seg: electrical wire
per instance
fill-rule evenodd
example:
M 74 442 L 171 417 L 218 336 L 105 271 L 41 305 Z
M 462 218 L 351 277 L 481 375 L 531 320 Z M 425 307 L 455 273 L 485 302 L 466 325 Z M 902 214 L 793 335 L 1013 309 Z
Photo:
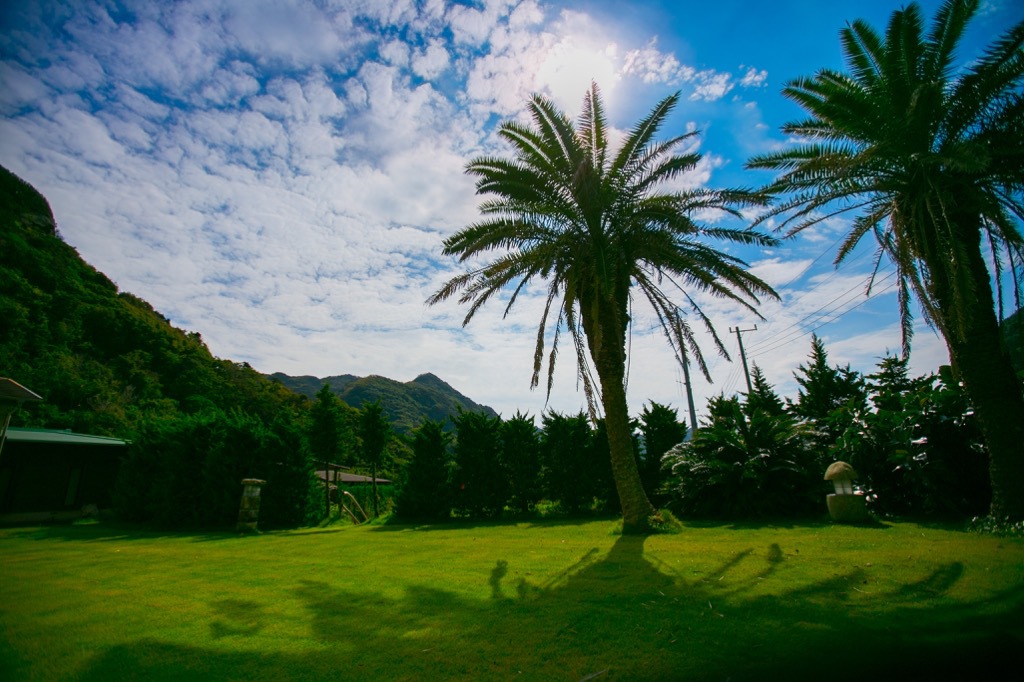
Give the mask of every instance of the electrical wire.
M 826 316 L 860 296 L 866 284 L 870 281 L 870 277 L 866 277 L 864 281 L 858 283 L 846 290 L 782 329 L 776 332 L 769 326 L 764 330 L 773 332 L 769 338 L 764 341 L 753 343 L 748 351 L 748 356 L 764 350 L 769 345 L 776 347 L 782 342 L 791 338 L 801 336 L 809 326 L 814 324 L 813 318 Z M 865 298 L 869 299 L 880 293 L 875 287 L 885 283 L 896 273 L 895 269 L 881 272 L 881 277 L 875 277 L 872 294 Z M 788 334 L 789 330 L 795 330 Z M 781 339 L 779 335 L 784 335 Z
M 800 334 L 812 333 L 825 326 L 838 320 L 847 314 L 859 308 L 874 299 L 886 293 L 898 285 L 900 281 L 896 280 L 880 290 L 874 292 L 860 301 L 836 314 L 830 319 L 824 319 L 830 313 L 825 313 L 816 323 L 812 323 L 799 330 Z M 789 339 L 793 337 L 793 332 L 787 337 L 768 347 L 763 347 L 755 352 L 751 352 L 747 354 L 748 359 L 759 357 L 783 346 L 790 345 Z M 896 272 L 893 271 L 879 282 L 883 282 Z

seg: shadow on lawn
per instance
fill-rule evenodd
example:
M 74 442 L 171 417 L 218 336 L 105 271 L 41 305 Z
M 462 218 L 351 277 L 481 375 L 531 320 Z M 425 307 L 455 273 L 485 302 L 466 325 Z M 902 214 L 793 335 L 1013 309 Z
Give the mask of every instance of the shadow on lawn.
M 251 533 L 241 533 L 229 527 L 217 530 L 201 529 L 181 529 L 155 530 L 150 526 L 114 521 L 104 521 L 95 523 L 62 523 L 37 526 L 0 528 L 0 540 L 6 537 L 35 540 L 90 541 L 112 541 L 153 540 L 166 538 L 187 539 L 193 542 L 213 542 L 243 540 L 251 536 Z M 260 529 L 259 534 L 288 535 L 304 535 L 335 534 L 345 532 L 346 526 L 336 528 L 304 529 Z
M 41 526 L 0 528 L 0 540 L 4 537 L 39 540 L 86 541 L 116 541 L 150 540 L 165 538 L 189 538 L 197 542 L 228 540 L 241 537 L 239 533 L 226 530 L 221 531 L 153 530 L 151 527 L 120 522 L 104 522 L 93 523 L 63 523 Z
M 370 526 L 370 532 L 434 531 L 476 529 L 494 527 L 506 527 L 510 525 L 521 525 L 527 528 L 577 527 L 600 521 L 612 521 L 621 519 L 621 515 L 598 514 L 537 516 L 509 517 L 498 519 L 453 519 L 440 521 L 420 520 L 392 517 L 382 524 Z
M 804 529 L 823 528 L 834 526 L 837 524 L 826 516 L 801 519 L 784 518 L 776 519 L 734 520 L 704 519 L 686 519 L 682 522 L 686 528 L 724 528 L 740 530 Z M 888 523 L 873 518 L 866 522 L 852 525 L 859 528 L 868 528 L 887 529 L 892 526 Z
M 331 581 L 303 580 L 279 599 L 299 599 L 309 615 L 309 641 L 292 643 L 306 653 L 226 652 L 210 648 L 177 646 L 147 640 L 115 647 L 99 655 L 81 679 L 444 679 L 504 679 L 522 674 L 529 679 L 709 679 L 857 680 L 868 678 L 919 680 L 986 677 L 1018 661 L 1024 618 L 1024 585 L 1015 585 L 986 599 L 964 604 L 948 595 L 966 573 L 960 562 L 941 565 L 912 583 L 894 586 L 862 568 L 837 569 L 827 580 L 795 585 L 795 558 L 774 542 L 724 557 L 710 570 L 684 576 L 644 548 L 646 538 L 620 535 L 606 554 L 594 547 L 557 574 L 539 581 L 516 557 L 499 558 L 479 583 L 490 587 L 490 599 L 469 599 L 453 591 L 422 586 L 407 587 L 402 595 L 369 592 L 345 584 L 343 575 Z M 221 601 L 212 605 L 211 637 L 222 642 L 236 636 L 240 649 L 267 621 L 263 604 Z M 941 599 L 921 609 L 923 599 Z

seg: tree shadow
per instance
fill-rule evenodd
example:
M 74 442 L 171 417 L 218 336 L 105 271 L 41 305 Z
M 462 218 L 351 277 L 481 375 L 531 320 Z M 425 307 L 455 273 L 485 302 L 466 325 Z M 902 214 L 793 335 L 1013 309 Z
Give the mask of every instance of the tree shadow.
M 87 541 L 116 541 L 151 540 L 167 538 L 187 538 L 197 542 L 219 541 L 237 539 L 245 536 L 230 530 L 161 530 L 129 523 L 112 521 L 101 521 L 92 523 L 64 523 L 22 527 L 12 527 L 0 528 L 0 539 L 6 537 L 33 540 L 54 540 L 80 542 Z
M 497 519 L 470 519 L 428 520 L 397 517 L 392 517 L 382 524 L 369 527 L 370 532 L 407 532 L 411 530 L 419 531 L 456 530 L 476 529 L 496 527 L 518 526 L 532 528 L 580 527 L 597 521 L 614 520 L 621 518 L 620 516 L 601 514 L 594 515 L 534 517 L 527 516 Z
M 838 525 L 826 516 L 801 518 L 789 518 L 742 520 L 718 519 L 683 519 L 684 526 L 696 529 L 707 528 L 741 530 L 811 529 L 827 528 Z M 890 524 L 872 517 L 867 521 L 851 525 L 860 528 L 871 528 L 886 529 L 891 528 Z
M 210 623 L 211 636 L 216 640 L 226 637 L 239 636 L 253 636 L 264 629 L 266 617 L 264 607 L 260 604 L 252 601 L 233 599 L 225 599 L 210 604 L 216 616 Z
M 648 550 L 648 537 L 621 535 L 606 552 L 592 547 L 555 574 L 527 579 L 525 561 L 501 556 L 479 580 L 480 598 L 466 597 L 467 592 L 414 584 L 399 591 L 375 591 L 348 584 L 346 576 L 300 581 L 279 598 L 299 601 L 309 618 L 308 641 L 294 646 L 298 653 L 226 652 L 213 646 L 178 646 L 145 639 L 101 652 L 81 679 L 480 679 L 517 677 L 559 680 L 606 679 L 787 680 L 848 680 L 869 678 L 921 680 L 986 677 L 1015 661 L 1024 640 L 1024 583 L 967 603 L 950 597 L 967 572 L 962 562 L 937 565 L 928 574 L 908 583 L 862 589 L 868 576 L 860 566 L 814 582 L 800 581 L 795 563 L 802 560 L 772 542 L 733 553 L 699 571 L 682 574 L 673 557 Z M 266 604 L 223 599 L 211 605 L 210 637 L 214 642 L 258 636 L 267 620 Z

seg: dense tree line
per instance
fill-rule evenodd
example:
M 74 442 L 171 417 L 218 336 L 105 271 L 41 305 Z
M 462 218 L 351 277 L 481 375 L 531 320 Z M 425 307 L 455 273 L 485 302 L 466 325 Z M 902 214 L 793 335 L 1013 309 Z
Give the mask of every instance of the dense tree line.
M 865 375 L 844 367 L 830 365 L 824 343 L 814 335 L 809 359 L 793 373 L 799 388 L 797 399 L 782 399 L 756 366 L 752 373 L 752 392 L 712 398 L 697 433 L 685 442 L 686 430 L 673 408 L 652 402 L 632 421 L 634 457 L 649 497 L 684 518 L 718 518 L 823 517 L 830 485 L 822 479 L 825 469 L 838 458 L 851 463 L 861 476 L 856 482 L 875 514 L 955 519 L 985 514 L 991 499 L 986 452 L 978 421 L 960 381 L 947 366 L 935 374 L 910 378 L 906 360 L 888 355 L 879 361 L 875 372 Z M 588 511 L 619 511 L 602 426 L 583 414 L 567 415 L 549 412 L 536 424 L 533 418 L 519 414 L 506 421 L 478 414 L 456 415 L 454 434 L 447 433 L 440 422 L 427 421 L 411 435 L 411 459 L 401 478 L 396 511 L 400 517 L 437 520 L 455 518 L 491 518 L 554 509 L 570 515 Z
M 344 488 L 337 477 L 338 466 L 380 478 L 393 478 L 405 464 L 407 448 L 402 438 L 393 433 L 376 403 L 357 410 L 342 403 L 326 385 L 310 408 L 298 414 L 283 414 L 272 420 L 240 410 L 224 411 L 209 405 L 191 415 L 146 422 L 129 445 L 116 488 L 116 509 L 124 518 L 171 527 L 211 527 L 231 525 L 237 518 L 242 478 L 254 478 L 266 481 L 261 493 L 260 526 L 282 527 L 312 524 L 336 514 L 340 490 Z M 358 498 L 372 516 L 380 514 L 382 496 L 376 485 L 368 485 Z M 329 472 L 324 479 L 317 472 Z
M 619 512 L 618 502 L 603 421 L 592 422 L 586 414 L 566 415 L 551 411 L 543 415 L 539 426 L 533 417 L 518 413 L 508 420 L 479 413 L 462 412 L 454 416 L 454 433 L 448 433 L 443 422 L 427 420 L 410 436 L 411 458 L 401 478 L 396 510 L 399 517 L 421 519 L 484 518 L 535 513 L 542 505 L 547 513 Z M 638 420 L 631 420 L 633 457 L 651 499 L 665 499 L 665 474 L 661 465 L 663 455 L 684 437 L 685 429 L 672 408 L 651 402 Z
M 708 411 L 693 439 L 672 449 L 664 460 L 670 472 L 670 507 L 682 516 L 728 518 L 789 517 L 823 514 L 823 496 L 832 490 L 822 479 L 826 467 L 835 460 L 848 461 L 860 475 L 856 485 L 865 493 L 869 508 L 877 513 L 934 518 L 962 518 L 986 514 L 991 498 L 987 456 L 978 419 L 962 386 L 950 367 L 942 367 L 939 373 L 917 378 L 908 377 L 907 360 L 891 356 L 883 357 L 874 373 L 864 376 L 848 367 L 830 366 L 823 343 L 814 336 L 810 361 L 794 373 L 800 388 L 796 401 L 781 400 L 758 368 L 753 371 L 752 391 L 742 396 L 713 398 L 708 405 Z
M 315 477 L 309 448 L 304 445 L 305 435 L 291 421 L 277 420 L 268 425 L 258 417 L 238 411 L 227 413 L 211 408 L 177 420 L 149 422 L 129 446 L 129 453 L 122 464 L 116 490 L 115 506 L 123 518 L 168 527 L 207 527 L 232 525 L 238 517 L 242 478 L 255 478 L 267 481 L 261 491 L 260 523 L 264 526 L 298 526 L 318 520 L 321 509 L 319 503 L 321 486 Z

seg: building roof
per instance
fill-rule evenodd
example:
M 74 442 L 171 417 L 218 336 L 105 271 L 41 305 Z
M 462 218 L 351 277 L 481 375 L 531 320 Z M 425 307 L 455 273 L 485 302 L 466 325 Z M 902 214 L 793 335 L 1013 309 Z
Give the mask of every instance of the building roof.
M 40 396 L 13 380 L 5 377 L 0 377 L 0 402 L 7 401 L 21 402 L 26 400 L 39 401 L 43 399 Z
M 373 477 L 337 471 L 333 473 L 331 478 L 332 482 L 336 481 L 345 484 L 366 483 L 370 483 L 374 481 Z M 324 469 L 320 469 L 315 472 L 321 480 L 326 480 Z M 379 484 L 389 484 L 393 482 L 389 479 L 377 478 L 376 481 Z
M 6 433 L 6 439 L 10 442 L 43 443 L 71 445 L 126 446 L 128 441 L 109 437 L 74 433 L 68 430 L 37 429 L 9 427 Z

